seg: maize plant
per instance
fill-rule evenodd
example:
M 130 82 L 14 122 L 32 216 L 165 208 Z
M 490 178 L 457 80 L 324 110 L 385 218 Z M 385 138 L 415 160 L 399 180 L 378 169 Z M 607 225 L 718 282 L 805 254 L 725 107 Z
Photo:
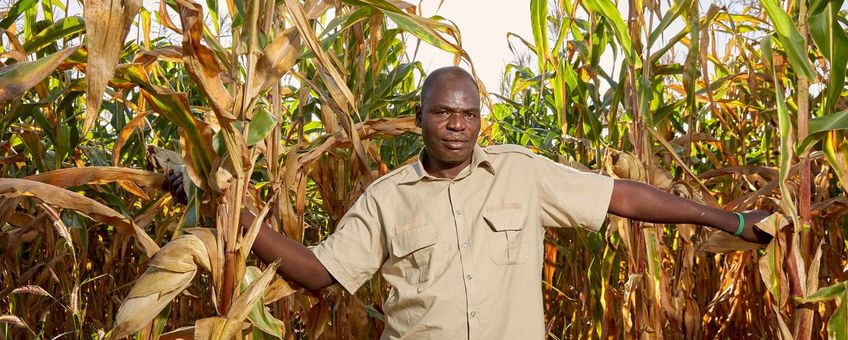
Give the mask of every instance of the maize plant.
M 263 264 L 249 254 L 260 223 L 241 226 L 241 209 L 249 209 L 279 232 L 312 246 L 332 233 L 344 212 L 374 179 L 416 158 L 421 146 L 413 115 L 424 70 L 415 59 L 415 40 L 443 49 L 474 70 L 461 44 L 460 28 L 442 17 L 424 17 L 414 3 L 380 0 L 256 0 L 198 3 L 193 0 L 94 0 L 80 1 L 18 0 L 0 4 L 0 309 L 0 337 L 147 338 L 376 338 L 382 333 L 387 285 L 377 276 L 351 296 L 334 287 L 309 293 L 275 275 L 276 263 Z M 848 110 L 845 88 L 848 48 L 847 21 L 842 1 L 750 1 L 707 4 L 696 1 L 530 0 L 533 37 L 507 36 L 511 46 L 532 56 L 506 65 L 502 89 L 491 94 L 480 84 L 481 95 L 491 100 L 479 143 L 516 143 L 573 167 L 639 181 L 726 210 L 765 209 L 781 213 L 759 224 L 775 240 L 763 249 L 692 225 L 643 224 L 612 217 L 600 233 L 560 228 L 547 232 L 542 283 L 549 338 L 848 338 L 848 255 L 845 187 L 848 182 Z M 184 172 L 188 203 L 179 205 L 162 187 L 170 171 Z M 610 53 L 616 57 L 612 70 L 601 62 Z

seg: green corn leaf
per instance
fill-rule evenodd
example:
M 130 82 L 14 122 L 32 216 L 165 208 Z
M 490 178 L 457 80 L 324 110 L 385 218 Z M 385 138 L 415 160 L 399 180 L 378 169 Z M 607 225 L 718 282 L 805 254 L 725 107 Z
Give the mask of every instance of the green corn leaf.
M 806 54 L 807 53 L 803 37 L 800 34 L 789 16 L 780 6 L 776 0 L 761 0 L 763 7 L 766 11 L 774 24 L 778 39 L 783 47 L 789 58 L 790 63 L 797 74 L 811 79 L 815 79 L 815 74 L 809 61 Z
M 821 12 L 809 16 L 810 35 L 821 52 L 830 64 L 830 74 L 822 109 L 824 115 L 831 114 L 838 100 L 844 89 L 846 74 L 846 67 L 848 67 L 848 49 L 844 48 L 848 45 L 848 35 L 837 20 L 843 0 L 832 1 L 816 0 L 810 5 L 814 8 L 821 7 Z
M 75 34 L 80 33 L 85 31 L 85 24 L 83 18 L 78 16 L 71 16 L 57 21 L 34 36 L 26 41 L 23 46 L 28 53 L 34 53 L 47 46 Z
M 174 92 L 168 89 L 163 89 L 151 84 L 142 66 L 138 64 L 133 64 L 126 67 L 119 67 L 116 71 L 116 77 L 127 79 L 138 85 L 143 89 L 142 94 L 153 110 L 167 119 L 180 128 L 179 133 L 186 147 L 183 151 L 189 176 L 199 188 L 207 190 L 207 180 L 212 170 L 212 165 L 217 160 L 217 155 L 212 146 L 212 130 L 207 124 L 201 121 L 194 116 L 188 104 L 186 94 Z
M 218 5 L 219 1 L 217 0 L 206 0 L 207 7 L 208 11 L 211 16 L 211 20 L 216 33 L 220 31 L 219 16 L 219 9 Z
M 819 302 L 828 301 L 841 296 L 846 292 L 846 282 L 840 282 L 833 285 L 827 287 L 821 288 L 814 293 L 804 298 L 798 299 L 798 301 L 804 303 Z
M 404 30 L 412 34 L 423 41 L 433 46 L 450 53 L 457 54 L 461 53 L 459 47 L 445 39 L 433 26 L 427 19 L 415 16 L 386 11 L 383 13 Z
M 277 123 L 276 118 L 267 110 L 259 108 L 253 117 L 248 127 L 247 137 L 247 145 L 254 145 L 266 137 L 273 129 Z
M 800 143 L 796 151 L 800 152 L 804 150 L 808 147 L 819 142 L 823 138 L 824 132 L 838 130 L 848 129 L 848 110 L 838 112 L 809 120 L 808 136 Z
M 590 11 L 605 18 L 611 25 L 616 37 L 624 52 L 625 57 L 629 64 L 637 67 L 641 65 L 641 61 L 636 57 L 636 53 L 629 35 L 629 31 L 616 6 L 611 0 L 587 0 L 586 3 Z
M 6 16 L 0 23 L 0 29 L 9 29 L 12 25 L 21 15 L 21 14 L 34 7 L 38 2 L 38 0 L 20 0 L 15 3 L 8 11 Z
M 654 28 L 649 37 L 648 46 L 652 46 L 656 41 L 665 31 L 672 22 L 678 17 L 684 13 L 687 9 L 691 7 L 692 0 L 680 0 L 682 1 L 677 1 L 673 4 L 672 8 L 668 10 L 661 20 L 659 24 Z
M 777 107 L 780 138 L 779 181 L 779 185 L 782 198 L 784 212 L 792 217 L 794 225 L 800 225 L 796 207 L 793 197 L 789 188 L 786 183 L 789 176 L 793 152 L 792 145 L 794 143 L 790 118 L 786 105 L 786 100 L 781 85 L 777 80 L 777 73 L 772 58 L 771 35 L 767 35 L 761 40 L 761 44 L 763 57 L 771 69 L 776 98 L 775 103 Z
M 547 59 L 549 54 L 547 32 L 547 0 L 531 0 L 530 3 L 531 22 L 539 66 L 539 74 L 544 74 L 546 71 Z
M 827 327 L 828 338 L 831 340 L 835 340 L 848 339 L 848 292 L 844 292 L 840 297 L 841 300 L 837 309 L 829 320 Z

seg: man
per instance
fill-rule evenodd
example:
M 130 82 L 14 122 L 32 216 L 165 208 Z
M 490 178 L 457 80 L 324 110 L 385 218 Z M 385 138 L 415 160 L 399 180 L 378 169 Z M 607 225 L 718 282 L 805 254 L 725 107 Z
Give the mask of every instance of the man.
M 580 172 L 535 155 L 522 147 L 507 145 L 481 148 L 476 143 L 480 128 L 480 100 L 474 79 L 461 68 L 449 67 L 434 71 L 424 82 L 416 120 L 422 131 L 425 147 L 416 163 L 399 168 L 372 183 L 341 220 L 336 232 L 311 250 L 263 225 L 252 251 L 265 262 L 283 259 L 278 271 L 282 276 L 314 292 L 337 282 L 352 294 L 378 271 L 392 287 L 384 307 L 386 322 L 383 338 L 474 339 L 542 339 L 544 335 L 541 277 L 544 227 L 580 227 L 595 231 L 600 229 L 607 213 L 637 220 L 660 223 L 688 223 L 715 227 L 754 242 L 765 242 L 768 235 L 756 233 L 752 225 L 770 214 L 764 211 L 746 212 L 740 215 L 701 205 L 640 183 Z M 253 216 L 245 212 L 244 223 L 249 223 Z

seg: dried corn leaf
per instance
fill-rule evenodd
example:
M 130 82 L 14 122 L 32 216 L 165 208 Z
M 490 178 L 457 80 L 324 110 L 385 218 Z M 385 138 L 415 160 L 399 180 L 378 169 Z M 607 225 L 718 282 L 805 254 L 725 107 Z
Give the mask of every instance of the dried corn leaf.
M 86 98 L 87 111 L 81 135 L 87 134 L 99 116 L 100 107 L 107 84 L 113 77 L 128 30 L 139 10 L 142 0 L 86 0 L 83 7 L 86 29 L 87 45 L 86 83 L 87 81 Z
M 200 319 L 195 322 L 194 331 L 194 340 L 209 340 L 232 339 L 243 329 L 249 327 L 249 324 L 241 322 L 235 322 L 226 318 L 218 317 L 210 317 L 208 318 Z
M 152 256 L 159 250 L 159 246 L 142 230 L 130 219 L 96 201 L 68 190 L 47 184 L 25 179 L 2 178 L 0 182 L 0 194 L 9 197 L 19 197 L 23 196 L 36 198 L 45 203 L 63 208 L 77 211 L 86 215 L 97 221 L 114 226 L 122 233 L 136 236 L 139 246 L 148 256 Z
M 214 112 L 219 116 L 220 121 L 222 117 L 232 120 L 237 118 L 232 114 L 233 100 L 229 92 L 225 87 L 221 78 L 222 68 L 212 51 L 201 43 L 201 39 L 204 28 L 201 6 L 192 0 L 178 0 L 180 15 L 183 31 L 183 60 L 191 78 L 209 102 Z
M 124 127 L 119 134 L 112 151 L 112 164 L 115 166 L 120 166 L 121 150 L 123 146 L 137 128 L 143 130 L 144 123 L 146 123 L 149 110 L 138 114 L 128 123 Z
M 360 124 L 356 124 L 356 127 L 362 140 L 380 137 L 397 136 L 407 133 L 413 133 L 420 134 L 421 130 L 415 125 L 415 117 L 399 117 L 397 118 L 382 118 L 369 120 Z M 331 135 L 319 146 L 300 156 L 298 160 L 302 164 L 307 164 L 319 158 L 327 152 L 336 148 L 347 147 L 351 145 L 351 141 L 345 132 L 338 131 Z
M 726 232 L 714 229 L 710 229 L 706 231 L 706 237 L 701 241 L 696 244 L 697 251 L 711 253 L 728 253 L 738 251 L 745 251 L 762 248 L 760 244 L 745 241 L 742 239 Z M 764 231 L 770 235 L 775 236 L 777 231 L 788 225 L 788 220 L 779 213 L 775 213 L 755 224 L 757 228 Z
M 138 331 L 156 317 L 173 299 L 190 285 L 198 270 L 197 265 L 209 268 L 208 254 L 204 243 L 197 237 L 193 235 L 183 235 L 166 244 L 152 260 L 148 269 L 135 283 L 118 311 L 112 332 L 113 338 L 119 338 Z
M 322 334 L 323 334 L 329 321 L 330 315 L 329 309 L 326 303 L 323 300 L 311 307 L 308 313 L 308 323 L 307 325 L 309 332 L 310 339 L 320 339 Z
M 284 297 L 286 297 L 296 292 L 296 290 L 291 287 L 288 282 L 283 279 L 278 278 L 272 282 L 264 292 L 263 300 L 265 304 L 269 304 L 274 302 Z
M 758 225 L 762 230 L 774 236 L 773 240 L 767 247 L 764 254 L 759 260 L 758 266 L 761 277 L 765 285 L 776 301 L 776 307 L 780 307 L 784 306 L 789 297 L 789 293 L 788 278 L 784 270 L 784 265 L 785 257 L 787 256 L 785 246 L 780 246 L 786 242 L 781 235 L 778 235 L 778 231 L 788 224 L 782 215 L 774 214 L 761 221 Z
M 269 87 L 276 82 L 287 72 L 292 68 L 301 49 L 301 44 L 299 32 L 293 28 L 289 28 L 272 41 L 264 50 L 263 54 L 258 60 L 255 73 L 250 85 L 250 89 L 246 99 L 251 100 L 258 94 Z
M 133 59 L 133 63 L 138 63 L 147 66 L 158 60 L 178 63 L 182 63 L 183 59 L 181 47 L 177 46 L 164 46 L 153 50 L 145 51 L 141 51 L 136 54 Z
M 223 245 L 217 242 L 216 232 L 214 229 L 204 228 L 186 228 L 184 231 L 197 237 L 201 240 L 206 248 L 210 269 L 212 276 L 215 291 L 220 291 L 221 287 L 223 268 L 223 262 L 224 254 Z
M 266 302 L 265 297 L 271 286 L 264 288 L 265 294 L 256 301 L 250 308 L 248 318 L 255 327 L 268 334 L 281 339 L 285 333 L 285 324 L 273 316 L 268 308 L 265 306 Z M 251 266 L 246 269 L 244 278 L 241 287 L 244 290 L 248 289 L 257 278 L 261 277 L 262 273 L 258 268 Z M 281 281 L 276 279 L 275 283 Z
M 164 175 L 148 171 L 119 167 L 94 166 L 79 168 L 67 168 L 50 171 L 27 177 L 26 179 L 44 183 L 63 188 L 72 187 L 88 184 L 97 185 L 123 181 L 147 187 L 160 188 L 163 184 L 166 178 Z
M 266 268 L 262 274 L 252 282 L 249 285 L 244 291 L 235 298 L 227 313 L 227 319 L 240 322 L 248 316 L 253 305 L 257 303 L 261 303 L 261 299 L 266 288 L 274 277 L 278 263 L 274 262 Z

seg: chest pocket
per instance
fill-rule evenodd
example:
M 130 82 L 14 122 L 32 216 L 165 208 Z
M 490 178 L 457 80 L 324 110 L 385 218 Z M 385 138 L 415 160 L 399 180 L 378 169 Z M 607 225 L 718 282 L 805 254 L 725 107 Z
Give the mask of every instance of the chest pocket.
M 425 282 L 429 279 L 430 267 L 437 238 L 436 232 L 433 226 L 424 224 L 402 232 L 394 237 L 391 241 L 391 252 L 398 260 L 407 279 L 410 284 L 421 283 Z
M 522 256 L 522 240 L 525 233 L 525 213 L 524 209 L 499 209 L 495 208 L 484 212 L 483 217 L 489 229 L 485 232 L 491 258 L 494 263 L 502 265 L 518 264 L 526 262 L 526 255 Z

